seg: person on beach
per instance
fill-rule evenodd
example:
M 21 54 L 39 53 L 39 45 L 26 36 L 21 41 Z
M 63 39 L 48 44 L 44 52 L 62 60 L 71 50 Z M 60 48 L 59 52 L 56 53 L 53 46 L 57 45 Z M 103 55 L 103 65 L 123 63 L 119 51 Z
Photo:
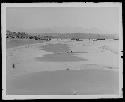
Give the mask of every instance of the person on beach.
M 73 95 L 78 95 L 78 91 L 73 91 Z
M 13 69 L 15 69 L 15 64 L 12 65 Z
M 68 67 L 66 70 L 70 70 Z

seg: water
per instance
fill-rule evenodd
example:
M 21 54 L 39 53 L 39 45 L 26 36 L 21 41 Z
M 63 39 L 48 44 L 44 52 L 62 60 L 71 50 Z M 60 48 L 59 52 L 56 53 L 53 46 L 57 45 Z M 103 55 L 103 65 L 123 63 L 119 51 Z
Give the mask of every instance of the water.
M 22 39 L 11 39 L 13 40 L 8 40 L 10 41 L 6 40 L 6 48 L 12 48 L 20 46 L 22 46 L 30 44 L 41 43 L 45 42 L 46 41 L 38 40 L 33 40 L 29 39 L 31 40 L 24 39 L 20 40 Z

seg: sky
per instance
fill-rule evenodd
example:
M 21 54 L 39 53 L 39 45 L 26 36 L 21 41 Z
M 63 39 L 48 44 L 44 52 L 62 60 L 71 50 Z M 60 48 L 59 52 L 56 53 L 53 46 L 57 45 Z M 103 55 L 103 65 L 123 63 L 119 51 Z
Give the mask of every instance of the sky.
M 80 28 L 87 29 L 91 29 L 102 30 L 100 31 L 105 32 L 118 33 L 119 31 L 119 8 L 117 7 L 7 7 L 6 12 L 6 27 L 8 30 L 12 30 L 19 31 L 17 30 L 23 31 L 24 30 L 29 31 L 29 32 L 34 30 L 35 31 L 37 32 L 37 29 L 42 29 L 49 28 L 54 29 L 63 28 L 64 31 L 66 27 L 67 28 L 74 29 Z

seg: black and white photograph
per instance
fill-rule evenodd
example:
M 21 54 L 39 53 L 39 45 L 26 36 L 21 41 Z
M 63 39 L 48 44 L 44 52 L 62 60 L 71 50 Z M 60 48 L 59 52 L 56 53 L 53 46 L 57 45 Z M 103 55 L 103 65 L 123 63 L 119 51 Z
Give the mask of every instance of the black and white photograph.
M 122 9 L 122 3 L 26 3 L 2 3 L 2 13 L 1 11 L 2 22 L 1 27 L 2 31 L 1 35 L 2 39 L 2 95 L 3 99 L 20 99 L 59 98 L 74 98 L 72 99 L 79 98 L 87 99 L 90 98 L 122 98 L 123 78 L 123 73 L 122 75 L 123 67 L 123 62 L 121 57 L 123 50 L 122 44 L 123 46 Z

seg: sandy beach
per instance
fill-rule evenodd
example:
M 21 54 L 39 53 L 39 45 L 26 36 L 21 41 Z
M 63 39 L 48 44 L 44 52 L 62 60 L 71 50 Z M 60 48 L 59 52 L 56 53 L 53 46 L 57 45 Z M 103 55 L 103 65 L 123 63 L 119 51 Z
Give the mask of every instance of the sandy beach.
M 119 65 L 118 58 L 118 41 L 112 41 L 108 40 L 104 41 L 90 42 L 86 40 L 78 42 L 74 41 L 66 40 L 53 40 L 49 42 L 41 43 L 29 44 L 29 46 L 25 45 L 20 46 L 16 47 L 7 48 L 7 69 L 6 67 L 7 75 L 6 73 L 7 79 L 7 94 L 53 94 L 58 95 L 60 94 L 69 95 L 74 93 L 74 91 L 79 92 L 76 94 L 87 94 L 91 95 L 100 94 L 118 94 L 118 89 L 119 85 L 118 84 L 119 68 L 118 63 Z M 12 64 L 15 64 L 15 69 L 12 68 Z

